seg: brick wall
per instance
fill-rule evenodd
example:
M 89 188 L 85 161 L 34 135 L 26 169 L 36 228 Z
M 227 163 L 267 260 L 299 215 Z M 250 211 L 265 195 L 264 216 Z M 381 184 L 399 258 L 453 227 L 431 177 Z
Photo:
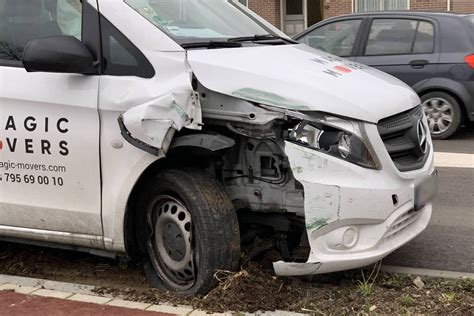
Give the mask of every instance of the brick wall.
M 272 24 L 281 29 L 280 0 L 248 0 L 248 7 L 255 12 Z
M 414 11 L 446 11 L 447 9 L 447 0 L 411 0 L 410 9 Z M 468 0 L 471 1 L 473 0 Z
M 451 5 L 451 9 L 453 12 L 464 13 L 474 13 L 474 0 L 452 0 Z
M 344 14 L 347 14 L 352 12 L 352 0 L 325 0 L 324 3 L 324 18 L 328 18 Z

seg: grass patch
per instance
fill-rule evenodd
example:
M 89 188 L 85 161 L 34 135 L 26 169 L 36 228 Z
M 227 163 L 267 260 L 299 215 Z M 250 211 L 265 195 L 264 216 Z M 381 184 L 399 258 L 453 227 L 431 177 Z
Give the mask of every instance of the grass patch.
M 363 270 L 361 271 L 362 275 L 362 280 L 358 280 L 357 283 L 357 288 L 360 294 L 365 297 L 370 297 L 373 293 L 374 289 L 374 285 L 376 281 L 379 274 L 382 262 L 380 261 L 374 265 L 371 272 L 367 278 L 366 278 L 365 274 Z
M 450 292 L 448 293 L 442 293 L 440 297 L 440 301 L 443 303 L 452 303 L 456 301 L 456 293 L 454 292 Z
M 408 294 L 404 294 L 399 297 L 398 301 L 400 305 L 406 307 L 410 307 L 414 305 L 415 304 L 415 300 L 409 295 Z

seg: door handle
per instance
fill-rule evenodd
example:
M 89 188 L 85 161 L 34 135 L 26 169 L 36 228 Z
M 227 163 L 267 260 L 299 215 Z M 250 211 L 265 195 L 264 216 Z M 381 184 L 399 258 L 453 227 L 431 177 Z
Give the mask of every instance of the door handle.
M 414 60 L 409 63 L 412 68 L 415 69 L 421 69 L 425 67 L 425 66 L 430 63 L 426 60 Z

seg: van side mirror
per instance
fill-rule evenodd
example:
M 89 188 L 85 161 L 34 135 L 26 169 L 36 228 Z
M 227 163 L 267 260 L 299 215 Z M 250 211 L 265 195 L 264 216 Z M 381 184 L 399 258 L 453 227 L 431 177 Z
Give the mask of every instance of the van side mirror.
M 55 36 L 33 40 L 26 44 L 23 54 L 23 65 L 28 72 L 72 73 L 83 74 L 96 74 L 97 72 L 94 66 L 94 59 L 92 54 L 84 44 L 76 38 L 71 36 Z

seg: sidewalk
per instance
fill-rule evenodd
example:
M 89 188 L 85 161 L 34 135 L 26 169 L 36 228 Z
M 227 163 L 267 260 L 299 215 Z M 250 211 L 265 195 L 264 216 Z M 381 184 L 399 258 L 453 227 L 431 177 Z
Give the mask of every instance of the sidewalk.
M 126 316 L 130 315 L 147 316 L 169 316 L 173 315 L 192 316 L 230 316 L 234 315 L 251 316 L 300 316 L 304 314 L 278 310 L 273 312 L 239 313 L 228 312 L 224 313 L 211 313 L 188 306 L 176 306 L 165 303 L 154 305 L 146 303 L 125 300 L 107 295 L 99 295 L 95 293 L 93 286 L 24 277 L 20 277 L 0 274 L 0 316 L 45 316 L 84 316 L 103 316 Z
M 195 309 L 190 306 L 176 306 L 164 304 L 155 305 L 147 303 L 129 301 L 105 295 L 100 296 L 95 293 L 93 286 L 31 278 L 5 275 L 0 275 L 0 316 L 9 315 L 15 315 L 41 316 L 45 315 L 60 316 L 65 315 L 70 316 L 81 315 L 142 315 L 155 316 L 184 315 L 197 316 L 207 314 L 203 311 Z
M 30 316 L 43 315 L 53 316 L 60 315 L 76 316 L 91 315 L 116 316 L 162 316 L 173 315 L 163 313 L 118 307 L 107 305 L 102 305 L 62 299 L 33 295 L 21 294 L 11 290 L 0 291 L 0 315 L 21 316 L 26 315 Z

